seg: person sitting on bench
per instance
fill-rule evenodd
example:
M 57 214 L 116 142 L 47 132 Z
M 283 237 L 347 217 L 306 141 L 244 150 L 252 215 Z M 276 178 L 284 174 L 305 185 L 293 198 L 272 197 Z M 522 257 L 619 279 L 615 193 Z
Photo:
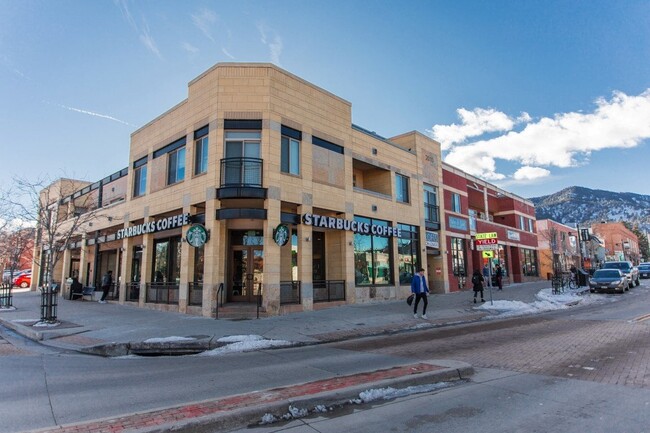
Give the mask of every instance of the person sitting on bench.
M 72 280 L 70 287 L 71 292 L 70 297 L 70 299 L 73 299 L 77 297 L 82 297 L 83 290 L 83 286 L 79 281 L 77 277 L 73 277 Z

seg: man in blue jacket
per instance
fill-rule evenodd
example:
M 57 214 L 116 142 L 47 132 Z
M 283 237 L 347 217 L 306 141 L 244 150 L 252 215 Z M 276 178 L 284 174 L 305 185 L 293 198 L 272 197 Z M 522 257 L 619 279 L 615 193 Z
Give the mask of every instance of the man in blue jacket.
M 414 318 L 418 318 L 417 309 L 418 309 L 418 305 L 421 299 L 423 300 L 423 311 L 422 318 L 427 319 L 426 311 L 428 304 L 427 293 L 429 293 L 429 289 L 427 285 L 426 279 L 424 275 L 424 269 L 420 268 L 417 273 L 413 278 L 411 284 L 411 292 L 415 295 L 414 310 Z

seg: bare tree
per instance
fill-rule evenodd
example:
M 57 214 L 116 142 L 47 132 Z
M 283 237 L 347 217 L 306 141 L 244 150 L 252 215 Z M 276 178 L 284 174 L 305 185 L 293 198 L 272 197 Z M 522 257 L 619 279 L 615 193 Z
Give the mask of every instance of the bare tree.
M 87 186 L 88 182 L 62 178 L 53 182 L 47 182 L 43 180 L 32 182 L 23 178 L 15 179 L 13 187 L 1 195 L 8 210 L 8 219 L 18 221 L 25 225 L 35 227 L 35 253 L 34 258 L 42 269 L 43 281 L 41 281 L 42 289 L 50 293 L 55 291 L 53 285 L 55 268 L 63 255 L 63 251 L 70 245 L 71 241 L 87 231 L 94 221 L 106 217 L 101 214 L 101 193 L 98 201 L 96 194 L 74 194 L 78 191 Z

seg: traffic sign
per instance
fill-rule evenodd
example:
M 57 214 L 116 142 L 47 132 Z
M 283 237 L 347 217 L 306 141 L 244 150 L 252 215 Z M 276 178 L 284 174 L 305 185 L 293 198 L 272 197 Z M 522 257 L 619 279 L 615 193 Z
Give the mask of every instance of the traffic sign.
M 494 238 L 489 238 L 485 239 L 476 239 L 475 242 L 476 245 L 495 245 L 498 243 L 498 239 Z
M 488 232 L 486 233 L 478 233 L 475 235 L 475 239 L 477 240 L 492 239 L 497 239 L 498 237 L 497 232 Z
M 475 246 L 477 251 L 489 251 L 498 250 L 498 244 L 489 244 L 487 245 L 477 245 Z
M 494 252 L 492 251 L 482 251 L 482 258 L 493 258 L 494 256 Z

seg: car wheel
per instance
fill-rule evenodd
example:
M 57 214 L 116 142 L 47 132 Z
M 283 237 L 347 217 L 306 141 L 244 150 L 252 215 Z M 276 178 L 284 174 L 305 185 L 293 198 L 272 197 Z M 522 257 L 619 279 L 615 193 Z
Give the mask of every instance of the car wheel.
M 590 293 L 595 293 L 596 291 L 594 289 L 590 289 Z
M 26 282 L 22 282 L 20 285 L 21 288 L 26 288 L 30 285 Z

